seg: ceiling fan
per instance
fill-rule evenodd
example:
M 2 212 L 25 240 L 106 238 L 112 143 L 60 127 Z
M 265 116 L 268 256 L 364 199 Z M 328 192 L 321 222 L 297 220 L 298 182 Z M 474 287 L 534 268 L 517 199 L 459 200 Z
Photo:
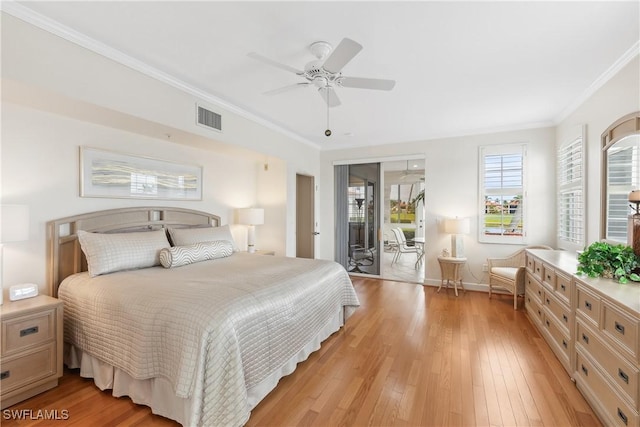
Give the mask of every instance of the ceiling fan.
M 344 38 L 334 50 L 329 42 L 321 41 L 312 43 L 309 47 L 310 51 L 317 59 L 306 64 L 302 70 L 283 64 L 254 52 L 248 53 L 249 57 L 300 76 L 305 80 L 301 82 L 265 92 L 266 95 L 275 95 L 292 89 L 310 86 L 315 86 L 329 108 L 342 105 L 335 91 L 336 87 L 382 90 L 391 90 L 395 85 L 395 81 L 391 80 L 343 76 L 341 72 L 344 66 L 354 58 L 363 48 L 360 44 L 348 38 Z

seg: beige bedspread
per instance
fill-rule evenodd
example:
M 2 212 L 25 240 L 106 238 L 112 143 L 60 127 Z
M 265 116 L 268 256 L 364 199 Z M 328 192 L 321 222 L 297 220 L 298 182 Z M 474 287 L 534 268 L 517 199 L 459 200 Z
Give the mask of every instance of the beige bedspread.
M 344 319 L 348 318 L 360 303 L 345 269 L 335 262 L 236 253 L 229 257 L 171 269 L 157 267 L 117 273 L 91 278 L 85 272 L 66 278 L 59 290 L 59 297 L 65 304 L 64 318 L 65 341 L 107 363 L 123 370 L 136 379 L 165 377 L 173 384 L 176 396 L 192 399 L 191 421 L 201 425 L 239 426 L 247 422 L 250 412 L 246 393 L 302 348 L 335 313 L 344 310 Z

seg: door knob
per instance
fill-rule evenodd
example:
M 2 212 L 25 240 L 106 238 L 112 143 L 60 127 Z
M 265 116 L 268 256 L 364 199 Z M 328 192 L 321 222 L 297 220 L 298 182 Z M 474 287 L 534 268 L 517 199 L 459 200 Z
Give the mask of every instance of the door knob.
M 314 232 L 311 234 L 315 235 L 319 235 L 321 233 L 317 232 Z

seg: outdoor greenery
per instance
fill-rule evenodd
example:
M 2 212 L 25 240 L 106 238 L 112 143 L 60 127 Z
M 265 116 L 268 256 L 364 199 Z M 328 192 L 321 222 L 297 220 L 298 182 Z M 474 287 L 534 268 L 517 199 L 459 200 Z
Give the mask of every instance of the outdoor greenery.
M 640 260 L 635 254 L 632 247 L 620 244 L 615 245 L 604 242 L 594 242 L 578 256 L 579 265 L 577 272 L 592 277 L 601 277 L 617 279 L 619 283 L 626 283 L 630 280 L 640 282 L 640 276 L 633 271 L 640 266 Z

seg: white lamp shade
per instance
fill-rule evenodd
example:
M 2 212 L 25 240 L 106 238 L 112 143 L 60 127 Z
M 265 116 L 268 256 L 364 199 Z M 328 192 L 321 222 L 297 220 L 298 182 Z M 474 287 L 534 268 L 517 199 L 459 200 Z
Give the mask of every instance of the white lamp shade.
M 470 234 L 470 222 L 469 218 L 450 218 L 445 220 L 444 227 L 444 232 L 450 234 Z
M 24 241 L 29 240 L 29 209 L 27 205 L 1 205 L 0 208 L 1 225 L 0 236 L 0 243 Z
M 259 225 L 264 224 L 264 209 L 260 208 L 245 208 L 237 210 L 237 221 L 239 224 L 250 225 Z
M 640 202 L 640 190 L 634 190 L 629 193 L 628 200 L 631 202 Z

